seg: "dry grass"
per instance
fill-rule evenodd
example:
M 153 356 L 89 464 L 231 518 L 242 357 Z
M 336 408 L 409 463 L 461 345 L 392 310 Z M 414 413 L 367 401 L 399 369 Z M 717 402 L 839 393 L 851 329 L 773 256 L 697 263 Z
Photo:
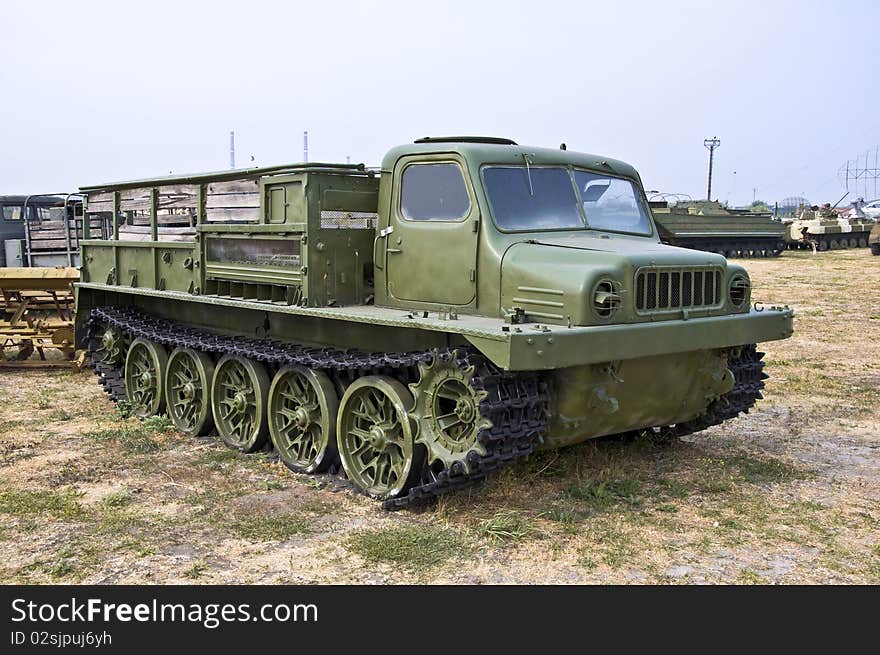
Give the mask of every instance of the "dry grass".
M 788 303 L 796 308 L 796 337 L 764 345 L 770 378 L 765 399 L 750 415 L 663 448 L 644 441 L 602 440 L 567 450 L 541 454 L 508 470 L 485 485 L 420 512 L 389 514 L 330 479 L 294 475 L 265 455 L 237 455 L 210 439 L 187 439 L 158 419 L 144 424 L 115 412 L 91 374 L 60 371 L 0 372 L 0 541 L 7 556 L 0 565 L 0 582 L 206 583 L 337 582 L 552 582 L 880 583 L 880 341 L 872 336 L 880 325 L 880 260 L 858 250 L 821 254 L 787 253 L 778 259 L 743 261 L 752 276 L 757 300 Z

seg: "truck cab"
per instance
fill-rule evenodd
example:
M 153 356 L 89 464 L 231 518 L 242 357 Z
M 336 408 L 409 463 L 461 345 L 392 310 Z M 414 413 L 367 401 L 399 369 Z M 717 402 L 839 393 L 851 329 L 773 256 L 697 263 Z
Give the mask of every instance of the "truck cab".
M 749 277 L 742 267 L 728 264 L 723 256 L 662 245 L 636 170 L 621 161 L 571 151 L 519 146 L 507 139 L 453 137 L 420 139 L 415 144 L 393 148 L 383 159 L 379 196 L 379 225 L 374 252 L 377 305 L 427 311 L 440 310 L 498 318 L 513 322 L 535 322 L 571 326 L 624 323 L 749 312 Z

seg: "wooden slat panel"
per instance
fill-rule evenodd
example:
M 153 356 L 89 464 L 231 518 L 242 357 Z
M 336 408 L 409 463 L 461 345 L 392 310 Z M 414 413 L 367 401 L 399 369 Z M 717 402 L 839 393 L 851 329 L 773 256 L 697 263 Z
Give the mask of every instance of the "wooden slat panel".
M 199 185 L 190 184 L 188 185 L 165 185 L 158 187 L 159 195 L 161 196 L 191 196 L 196 197 L 198 194 Z
M 260 203 L 260 197 L 258 193 L 241 193 L 235 194 L 208 195 L 206 201 L 206 208 L 221 208 L 225 207 L 229 208 L 238 207 L 259 207 Z
M 35 239 L 31 241 L 31 246 L 32 250 L 45 250 L 66 249 L 67 245 L 66 239 L 62 238 L 60 239 Z
M 157 224 L 161 226 L 164 225 L 188 225 L 194 222 L 193 217 L 185 215 L 159 215 L 157 218 Z M 150 225 L 150 216 L 137 216 L 132 218 L 130 224 L 135 225 Z
M 215 208 L 206 210 L 208 221 L 247 221 L 256 222 L 260 219 L 259 212 L 259 208 L 249 208 Z
M 129 200 L 149 199 L 150 195 L 150 188 L 137 188 L 135 189 L 129 189 L 120 191 L 120 200 L 124 201 Z
M 107 201 L 95 202 L 89 201 L 88 210 L 89 213 L 98 213 L 103 212 L 112 213 L 113 209 L 112 201 Z
M 129 211 L 142 210 L 149 211 L 151 208 L 151 201 L 149 197 L 145 198 L 122 200 L 120 203 L 120 209 L 123 211 Z
M 32 231 L 36 229 L 42 230 L 47 229 L 64 229 L 64 222 L 61 220 L 45 220 L 38 222 L 32 222 L 30 228 Z
M 39 239 L 66 238 L 67 230 L 62 229 L 42 230 L 44 229 L 34 230 L 32 229 L 30 233 L 32 240 Z M 74 232 L 71 228 L 70 233 Z
M 257 180 L 232 180 L 230 181 L 216 182 L 208 185 L 208 195 L 217 194 L 250 193 L 259 193 L 259 185 Z
M 164 197 L 160 196 L 158 205 L 159 209 L 171 209 L 175 208 L 188 209 L 192 209 L 194 214 L 198 204 L 198 196 L 172 197 Z
M 112 203 L 112 192 L 93 192 L 88 194 L 88 201 L 90 206 L 94 202 L 101 202 Z

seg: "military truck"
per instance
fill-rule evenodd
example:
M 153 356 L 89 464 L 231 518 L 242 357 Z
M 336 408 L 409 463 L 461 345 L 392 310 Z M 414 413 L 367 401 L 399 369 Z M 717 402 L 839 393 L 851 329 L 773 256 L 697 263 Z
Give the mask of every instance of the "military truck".
M 231 447 L 248 453 L 272 444 L 287 467 L 308 474 L 340 468 L 354 487 L 394 510 L 475 484 L 499 468 L 543 448 L 560 448 L 605 435 L 642 431 L 666 437 L 690 434 L 747 412 L 761 396 L 765 375 L 757 342 L 790 337 L 793 313 L 785 306 L 752 307 L 748 272 L 715 254 L 661 245 L 637 171 L 623 161 L 570 151 L 520 146 L 508 139 L 473 137 L 423 138 L 389 150 L 377 171 L 358 165 L 309 163 L 86 186 L 86 214 L 109 217 L 111 238 L 83 240 L 81 281 L 77 286 L 76 335 L 109 394 L 141 417 L 166 412 L 180 431 L 194 436 L 214 431 Z M 162 219 L 175 213 L 193 217 L 193 227 L 162 228 Z M 130 229 L 136 215 L 149 218 L 148 235 Z
M 763 257 L 778 256 L 786 249 L 785 236 L 785 227 L 770 214 L 728 208 L 716 201 L 680 201 L 672 203 L 663 200 L 651 201 L 650 205 L 662 243 L 718 253 L 728 257 Z
M 77 194 L 0 195 L 0 267 L 37 267 L 74 266 L 78 265 L 79 240 L 82 234 L 82 204 Z
M 796 219 L 786 225 L 786 241 L 790 249 L 814 248 L 821 251 L 867 247 L 869 235 L 875 222 L 863 215 L 847 218 L 841 217 L 828 203 L 823 207 L 813 206 L 809 208 L 803 208 Z

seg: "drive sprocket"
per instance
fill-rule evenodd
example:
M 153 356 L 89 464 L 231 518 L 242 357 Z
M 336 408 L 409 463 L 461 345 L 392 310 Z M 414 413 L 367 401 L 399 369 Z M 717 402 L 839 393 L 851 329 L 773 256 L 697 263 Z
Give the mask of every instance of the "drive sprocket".
M 492 422 L 482 415 L 480 408 L 481 403 L 489 394 L 472 383 L 476 369 L 468 360 L 466 353 L 462 350 L 435 351 L 429 363 L 419 363 L 419 381 L 409 385 L 414 398 L 414 406 L 411 413 L 416 423 L 415 442 L 423 445 L 427 452 L 428 464 L 442 463 L 444 469 L 450 469 L 455 465 L 469 471 L 469 454 L 486 455 L 486 448 L 479 438 L 480 430 L 492 427 Z

